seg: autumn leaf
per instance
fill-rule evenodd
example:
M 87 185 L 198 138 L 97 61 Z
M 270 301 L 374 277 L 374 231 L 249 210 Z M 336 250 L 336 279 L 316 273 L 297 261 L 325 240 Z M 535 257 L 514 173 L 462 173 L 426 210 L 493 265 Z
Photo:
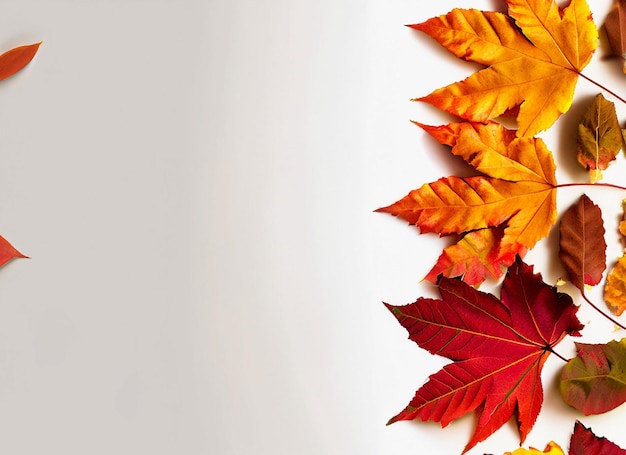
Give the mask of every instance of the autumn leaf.
M 550 442 L 543 451 L 539 451 L 539 450 L 531 447 L 530 449 L 519 448 L 511 452 L 505 452 L 504 455 L 561 455 L 565 455 L 563 451 L 559 445 L 553 442 Z
M 577 421 L 575 425 L 574 431 L 570 440 L 570 445 L 568 455 L 626 455 L 626 451 L 604 437 L 598 437 L 589 429 Z
M 600 208 L 591 201 L 586 195 L 582 195 L 577 203 L 570 207 L 563 215 L 559 226 L 560 240 L 559 257 L 572 282 L 580 291 L 584 293 L 584 285 L 592 286 L 598 284 L 606 267 L 606 244 L 604 238 L 605 232 Z
M 623 313 L 626 308 L 626 256 L 621 256 L 609 274 L 608 274 L 604 291 L 604 299 L 612 313 L 619 316 Z
M 502 268 L 511 265 L 518 254 L 522 256 L 549 232 L 556 219 L 556 192 L 555 165 L 551 153 L 540 138 L 517 138 L 514 132 L 493 121 L 486 124 L 463 122 L 436 127 L 418 124 L 439 142 L 452 147 L 451 152 L 462 158 L 483 175 L 472 177 L 448 177 L 423 185 L 392 205 L 378 209 L 379 212 L 389 213 L 419 227 L 421 233 L 435 232 L 441 235 L 457 234 L 465 236 L 456 245 L 446 248 L 427 278 L 434 282 L 440 273 L 448 277 L 461 276 L 471 285 L 479 284 L 488 277 L 502 276 Z
M 626 0 L 615 0 L 612 8 L 605 20 L 604 24 L 612 54 L 618 57 L 622 60 L 623 68 L 623 72 L 626 73 Z
M 11 260 L 17 258 L 27 258 L 27 257 L 14 248 L 7 240 L 0 236 L 0 266 L 3 266 Z
M 41 43 L 32 44 L 16 47 L 0 55 L 0 80 L 5 79 L 15 74 L 26 66 L 34 57 Z
M 440 422 L 444 427 L 454 420 L 472 411 L 477 414 L 478 423 L 465 451 L 489 436 L 515 415 L 522 443 L 535 422 L 543 401 L 543 391 L 540 376 L 543 365 L 555 345 L 567 335 L 577 335 L 582 326 L 575 315 L 577 309 L 570 297 L 543 283 L 540 276 L 518 258 L 508 271 L 502 284 L 501 300 L 490 294 L 481 292 L 459 280 L 442 277 L 439 284 L 441 300 L 422 298 L 411 304 L 403 306 L 386 305 L 398 320 L 409 331 L 409 338 L 431 353 L 446 357 L 454 361 L 432 376 L 418 391 L 407 407 L 388 422 L 419 419 Z
M 624 141 L 614 104 L 604 98 L 602 94 L 598 94 L 589 108 L 579 126 L 577 139 L 578 149 L 577 159 L 580 164 L 590 172 L 592 182 L 594 183 L 602 178 L 602 173 L 615 158 L 621 149 Z
M 577 357 L 570 360 L 563 368 L 560 381 L 560 389 L 563 399 L 566 403 L 587 415 L 605 413 L 626 402 L 626 338 L 618 342 L 613 340 L 605 344 L 592 344 L 576 343 L 577 351 Z
M 485 12 L 472 9 L 455 9 L 447 14 L 410 27 L 426 33 L 459 58 L 487 66 L 466 79 L 437 90 L 416 100 L 427 102 L 447 112 L 473 122 L 484 122 L 494 119 L 519 106 L 517 136 L 531 137 L 551 126 L 559 116 L 570 108 L 579 73 L 589 62 L 597 46 L 598 33 L 585 0 L 572 0 L 566 8 L 560 9 L 555 0 L 506 0 L 509 15 L 497 12 Z

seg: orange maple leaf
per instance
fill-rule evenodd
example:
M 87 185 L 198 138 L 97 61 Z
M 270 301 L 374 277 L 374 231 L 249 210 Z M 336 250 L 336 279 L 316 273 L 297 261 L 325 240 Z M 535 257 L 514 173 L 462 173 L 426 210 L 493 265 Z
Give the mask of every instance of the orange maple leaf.
M 415 100 L 427 102 L 445 111 L 474 122 L 486 122 L 518 107 L 517 119 L 519 127 L 517 135 L 521 137 L 531 137 L 551 126 L 571 106 L 576 83 L 581 71 L 589 62 L 598 42 L 598 33 L 585 0 L 573 0 L 562 10 L 554 0 L 506 0 L 509 9 L 508 14 L 475 10 L 454 9 L 447 14 L 410 27 L 426 33 L 459 58 L 488 66 L 464 80 L 447 86 Z
M 426 278 L 435 282 L 439 273 L 449 277 L 462 276 L 467 284 L 478 285 L 488 277 L 498 278 L 503 274 L 502 267 L 510 266 L 518 254 L 522 256 L 549 232 L 556 219 L 556 192 L 555 165 L 551 153 L 540 138 L 517 138 L 514 130 L 510 130 L 495 122 L 485 124 L 464 122 L 435 127 L 418 124 L 442 144 L 452 146 L 452 153 L 461 157 L 483 175 L 472 177 L 448 177 L 423 185 L 392 205 L 377 210 L 399 217 L 420 228 L 421 233 L 435 232 L 441 235 L 460 234 L 464 236 L 458 243 L 445 249 L 438 262 Z

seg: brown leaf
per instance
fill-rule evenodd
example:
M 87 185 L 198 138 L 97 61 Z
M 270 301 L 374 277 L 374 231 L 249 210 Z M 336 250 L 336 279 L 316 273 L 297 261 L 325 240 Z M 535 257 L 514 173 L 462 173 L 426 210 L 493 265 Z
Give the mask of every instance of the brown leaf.
M 596 285 L 601 281 L 603 272 L 606 267 L 606 244 L 604 238 L 605 232 L 600 208 L 591 201 L 586 195 L 582 195 L 578 202 L 567 210 L 563 215 L 559 226 L 560 240 L 560 246 L 559 257 L 573 284 L 583 292 L 585 285 Z
M 614 104 L 604 98 L 602 94 L 598 94 L 584 116 L 578 128 L 577 142 L 578 146 L 578 162 L 590 172 L 592 183 L 602 179 L 601 171 L 606 169 L 611 161 L 613 161 L 621 149 L 624 141 Z
M 604 24 L 612 54 L 623 60 L 623 70 L 626 74 L 626 0 L 616 0 L 611 10 L 607 16 Z

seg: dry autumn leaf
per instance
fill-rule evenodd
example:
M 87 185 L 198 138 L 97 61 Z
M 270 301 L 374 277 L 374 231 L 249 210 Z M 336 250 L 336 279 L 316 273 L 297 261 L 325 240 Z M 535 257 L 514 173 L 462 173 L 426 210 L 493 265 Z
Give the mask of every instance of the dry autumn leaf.
M 619 341 L 611 341 L 605 344 L 592 344 L 576 343 L 577 351 L 577 357 L 569 360 L 562 370 L 560 382 L 560 390 L 564 401 L 586 415 L 599 414 L 609 411 L 626 402 L 626 338 Z
M 578 421 L 577 421 L 575 425 L 574 431 L 570 440 L 570 445 L 568 455 L 626 455 L 626 451 L 604 437 L 599 437 L 594 434 L 591 429 L 587 428 Z
M 623 68 L 623 72 L 626 73 L 626 0 L 615 0 L 613 7 L 605 19 L 605 28 L 612 54 L 618 57 L 622 60 Z
M 497 12 L 485 12 L 476 10 L 454 9 L 450 13 L 410 27 L 426 33 L 459 58 L 487 66 L 466 79 L 435 91 L 416 100 L 427 102 L 443 110 L 473 122 L 484 122 L 494 119 L 519 106 L 517 136 L 531 137 L 551 126 L 561 114 L 570 109 L 579 73 L 588 63 L 597 46 L 598 33 L 585 0 L 573 0 L 562 10 L 554 0 L 507 0 L 508 15 Z
M 570 207 L 563 215 L 559 226 L 560 240 L 559 258 L 569 276 L 570 280 L 580 291 L 584 293 L 584 285 L 592 286 L 598 284 L 606 267 L 606 243 L 604 239 L 605 232 L 600 208 L 591 201 L 586 195 L 582 195 L 577 203 Z
M 490 294 L 480 292 L 461 281 L 442 277 L 439 286 L 441 300 L 422 298 L 411 304 L 403 306 L 386 305 L 409 334 L 409 338 L 428 351 L 455 360 L 429 379 L 418 391 L 407 407 L 388 422 L 419 419 L 440 422 L 442 427 L 473 410 L 477 415 L 477 426 L 464 452 L 488 437 L 515 415 L 522 443 L 535 423 L 543 401 L 542 385 L 540 379 L 541 370 L 552 349 L 567 335 L 577 335 L 582 326 L 575 315 L 577 309 L 570 297 L 545 284 L 538 275 L 518 258 L 508 271 L 502 285 L 501 300 Z
M 422 186 L 395 203 L 377 210 L 399 217 L 420 228 L 421 233 L 435 232 L 441 235 L 460 234 L 465 236 L 456 245 L 446 248 L 427 278 L 433 282 L 439 274 L 450 277 L 460 276 L 471 285 L 479 284 L 488 277 L 502 276 L 502 268 L 511 265 L 518 254 L 522 256 L 549 232 L 556 219 L 556 192 L 555 165 L 551 153 L 540 138 L 517 138 L 514 132 L 493 121 L 486 124 L 464 122 L 435 127 L 418 124 L 439 142 L 452 147 L 452 153 L 461 157 L 483 175 L 463 178 L 451 176 Z
M 615 158 L 621 149 L 624 141 L 614 104 L 604 98 L 602 94 L 598 94 L 589 108 L 579 126 L 577 138 L 578 150 L 577 157 L 580 164 L 590 172 L 591 180 L 594 184 L 602 178 L 602 173 Z
M 626 308 L 626 256 L 621 256 L 609 274 L 608 274 L 604 291 L 604 299 L 608 307 L 613 314 L 620 316 Z
M 0 56 L 0 80 L 5 79 L 15 74 L 26 66 L 33 59 L 39 48 L 41 43 L 36 43 L 34 44 L 21 46 L 11 49 Z
M 0 266 L 4 265 L 11 260 L 17 258 L 27 258 L 27 257 L 14 248 L 7 240 L 0 236 Z
M 557 444 L 553 442 L 549 442 L 543 452 L 537 449 L 531 447 L 530 449 L 519 448 L 512 452 L 505 452 L 505 455 L 565 455 L 561 447 Z

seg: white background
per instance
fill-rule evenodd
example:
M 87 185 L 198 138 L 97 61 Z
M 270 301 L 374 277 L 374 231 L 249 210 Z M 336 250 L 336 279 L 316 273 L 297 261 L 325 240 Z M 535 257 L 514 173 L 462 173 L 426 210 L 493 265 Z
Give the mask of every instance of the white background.
M 24 72 L 0 85 L 0 233 L 32 259 L 12 262 L 0 272 L 0 454 L 351 454 L 460 453 L 475 425 L 471 415 L 441 430 L 437 424 L 402 422 L 386 427 L 385 422 L 404 407 L 422 383 L 445 363 L 414 345 L 380 301 L 403 305 L 435 291 L 421 280 L 446 243 L 434 236 L 419 236 L 414 228 L 372 210 L 395 201 L 421 184 L 455 172 L 457 164 L 408 120 L 441 123 L 439 112 L 408 100 L 464 77 L 476 68 L 451 57 L 427 38 L 403 26 L 443 13 L 456 6 L 499 9 L 501 1 L 343 0 L 24 0 L 2 3 L 0 43 L 3 49 L 43 40 L 38 56 Z M 562 403 L 554 381 L 562 362 L 552 357 L 544 370 L 545 406 L 526 443 L 541 448 L 552 438 L 565 447 L 578 414 Z M 575 163 L 573 129 L 597 88 L 581 81 L 574 109 L 544 138 L 558 154 L 559 181 L 586 180 Z M 590 195 L 605 211 L 611 261 L 620 253 L 615 229 L 623 193 L 595 190 Z M 526 257 L 553 284 L 563 273 L 554 254 L 554 234 Z M 581 420 L 626 448 L 623 408 L 606 415 Z M 470 453 L 502 453 L 518 446 L 514 425 L 510 423 Z M 600 50 L 586 73 L 625 93 L 618 63 L 602 61 Z M 623 337 L 583 306 L 580 319 L 589 323 L 583 342 Z M 602 21 L 611 1 L 591 0 L 597 23 Z M 559 192 L 561 209 L 576 199 L 580 190 Z M 564 356 L 574 355 L 571 339 L 558 348 Z M 606 180 L 621 181 L 618 165 Z

